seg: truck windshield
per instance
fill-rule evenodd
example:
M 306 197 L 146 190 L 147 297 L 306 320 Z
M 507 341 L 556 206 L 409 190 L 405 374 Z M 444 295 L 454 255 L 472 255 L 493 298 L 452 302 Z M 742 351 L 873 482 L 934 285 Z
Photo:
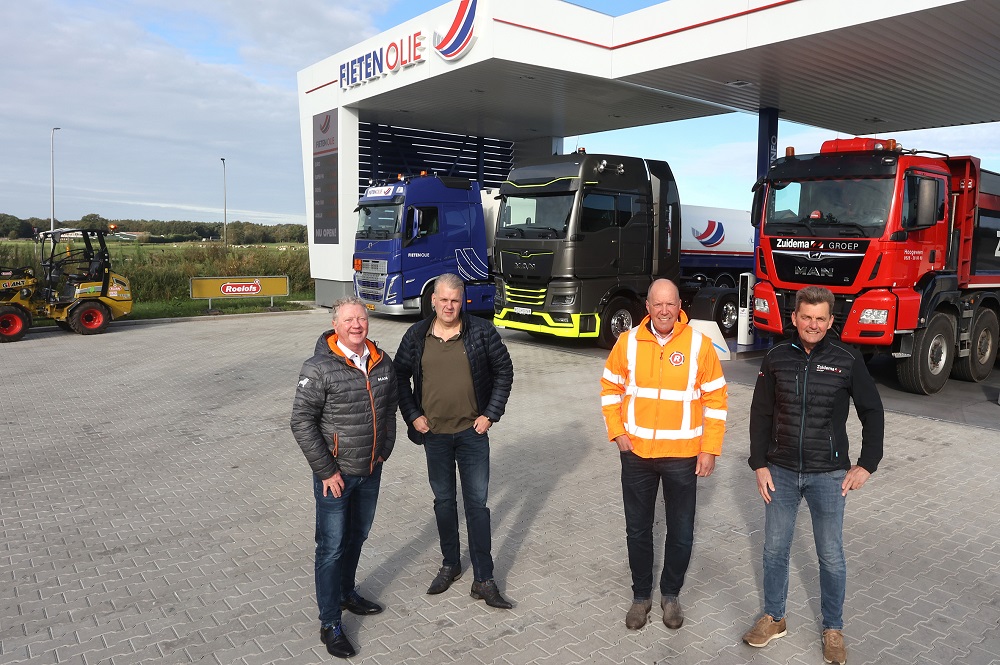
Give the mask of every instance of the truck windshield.
M 893 192 L 894 179 L 890 178 L 865 178 L 861 179 L 825 179 L 794 181 L 771 181 L 764 228 L 764 234 L 787 236 L 863 237 L 880 237 L 885 228 Z
M 565 238 L 575 197 L 573 192 L 552 195 L 532 196 L 507 196 L 503 198 L 496 236 L 504 238 Z
M 361 204 L 358 209 L 359 215 L 359 222 L 356 237 L 363 238 L 387 238 L 394 234 L 399 233 L 402 208 L 402 204 L 377 205 Z

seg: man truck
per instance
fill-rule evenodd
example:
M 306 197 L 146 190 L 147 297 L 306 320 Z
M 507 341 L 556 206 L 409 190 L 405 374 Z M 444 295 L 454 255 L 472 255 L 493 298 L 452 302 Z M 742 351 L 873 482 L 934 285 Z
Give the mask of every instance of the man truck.
M 893 139 L 854 138 L 825 141 L 818 154 L 795 155 L 793 150 L 774 162 L 756 186 L 752 216 L 760 231 L 753 302 L 753 324 L 757 330 L 781 335 L 790 332 L 790 316 L 796 290 L 808 285 L 823 285 L 835 293 L 834 328 L 844 342 L 858 346 L 864 354 L 889 353 L 895 358 L 898 378 L 905 390 L 922 395 L 940 392 L 949 377 L 980 382 L 990 374 L 996 360 L 1000 306 L 1000 174 L 982 169 L 978 158 L 904 149 Z
M 426 317 L 430 314 L 434 279 L 443 273 L 455 273 L 465 280 L 466 309 L 472 312 L 493 312 L 494 285 L 490 263 L 495 225 L 496 193 L 469 179 L 422 174 L 417 176 L 399 177 L 398 181 L 373 184 L 365 190 L 356 210 L 359 214 L 353 263 L 355 292 L 371 311 L 394 315 L 418 313 Z
M 541 335 L 592 339 L 609 349 L 620 334 L 637 324 L 645 314 L 644 299 L 651 281 L 662 276 L 679 282 L 686 312 L 692 318 L 716 320 L 725 335 L 735 331 L 738 311 L 737 291 L 729 285 L 714 286 L 706 273 L 697 280 L 681 279 L 682 213 L 676 182 L 666 161 L 580 152 L 528 162 L 514 168 L 500 188 L 500 209 L 494 246 L 494 261 L 496 276 L 494 325 Z M 713 229 L 695 230 L 699 236 Z

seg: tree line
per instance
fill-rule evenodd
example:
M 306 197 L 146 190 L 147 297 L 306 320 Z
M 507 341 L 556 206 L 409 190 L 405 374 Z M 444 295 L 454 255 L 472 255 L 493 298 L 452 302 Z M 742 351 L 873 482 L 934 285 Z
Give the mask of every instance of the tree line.
M 150 241 L 173 242 L 212 240 L 222 240 L 223 224 L 186 221 L 132 220 L 108 220 L 95 213 L 91 213 L 78 220 L 57 220 L 56 227 L 100 228 L 107 229 L 113 224 L 118 232 L 147 234 Z M 250 222 L 234 221 L 225 226 L 226 240 L 230 244 L 305 243 L 307 238 L 306 225 L 292 224 L 264 225 Z M 32 217 L 24 220 L 8 214 L 0 213 L 0 238 L 15 239 L 32 237 L 36 231 L 49 230 L 51 220 Z

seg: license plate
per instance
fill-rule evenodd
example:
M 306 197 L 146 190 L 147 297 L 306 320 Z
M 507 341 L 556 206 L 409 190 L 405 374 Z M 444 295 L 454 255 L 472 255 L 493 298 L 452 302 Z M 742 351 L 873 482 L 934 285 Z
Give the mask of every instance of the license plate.
M 375 305 L 370 303 L 366 303 L 365 305 L 368 310 L 374 311 L 375 309 Z
M 533 311 L 529 308 L 523 307 L 514 307 L 513 309 L 514 313 L 521 315 L 531 315 Z

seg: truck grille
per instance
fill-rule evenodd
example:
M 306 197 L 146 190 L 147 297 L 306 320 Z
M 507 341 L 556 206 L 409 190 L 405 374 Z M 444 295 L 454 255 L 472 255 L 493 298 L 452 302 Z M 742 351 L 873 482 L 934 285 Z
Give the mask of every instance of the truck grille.
M 547 288 L 536 289 L 519 288 L 504 284 L 505 298 L 505 302 L 512 306 L 525 306 L 533 308 L 538 308 L 543 306 L 546 300 Z
M 387 261 L 364 259 L 362 263 L 362 270 L 356 277 L 358 295 L 361 299 L 377 302 L 382 302 L 387 272 Z

